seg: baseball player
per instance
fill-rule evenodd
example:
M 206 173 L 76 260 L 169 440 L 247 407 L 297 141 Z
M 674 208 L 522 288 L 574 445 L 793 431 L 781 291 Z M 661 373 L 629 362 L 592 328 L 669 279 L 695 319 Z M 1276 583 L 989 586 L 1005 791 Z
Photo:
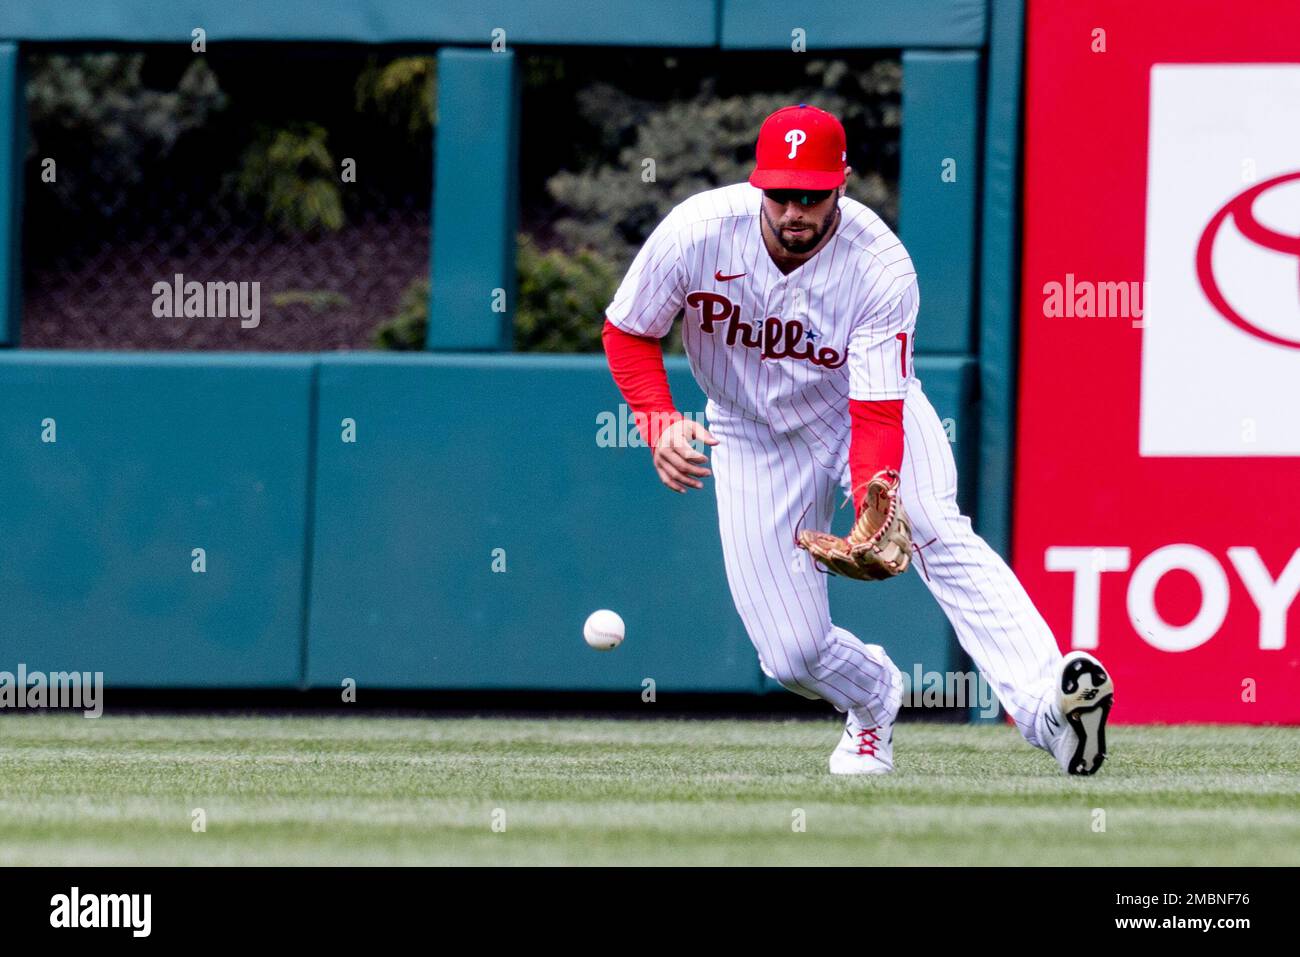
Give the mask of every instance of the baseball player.
M 698 193 L 672 209 L 641 248 L 608 309 L 602 336 L 613 378 L 633 412 L 663 485 L 681 494 L 713 476 L 727 579 L 736 606 L 765 673 L 796 694 L 825 700 L 847 715 L 845 732 L 829 759 L 832 774 L 884 773 L 893 770 L 892 730 L 902 701 L 902 674 L 881 645 L 866 643 L 831 622 L 825 571 L 872 581 L 905 572 L 913 561 L 962 643 L 1029 744 L 1049 751 L 1068 774 L 1093 774 L 1103 765 L 1105 725 L 1113 699 L 1113 682 L 1096 657 L 1077 651 L 1063 657 L 1050 630 L 1007 564 L 975 532 L 956 504 L 956 467 L 944 429 L 913 371 L 914 330 L 920 300 L 912 261 L 896 235 L 868 207 L 843 195 L 848 169 L 844 128 L 833 115 L 802 103 L 776 111 L 762 123 L 750 181 Z M 674 410 L 659 342 L 679 315 L 690 368 L 707 396 L 708 428 Z M 839 487 L 852 496 L 856 519 L 846 539 L 828 533 Z M 696 446 L 712 447 L 712 463 Z

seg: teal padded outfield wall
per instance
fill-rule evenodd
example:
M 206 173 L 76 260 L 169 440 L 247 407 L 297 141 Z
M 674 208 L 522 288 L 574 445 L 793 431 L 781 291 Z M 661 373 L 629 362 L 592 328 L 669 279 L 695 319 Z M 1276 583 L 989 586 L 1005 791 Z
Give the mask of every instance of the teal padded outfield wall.
M 20 49 L 17 43 L 0 41 L 0 347 L 17 343 L 21 313 L 21 274 L 20 263 L 21 227 L 26 113 Z
M 104 671 L 106 685 L 173 686 L 207 685 L 292 686 L 300 681 L 314 358 L 196 354 L 158 355 L 58 352 L 0 353 L 0 561 L 0 658 L 12 672 L 21 661 L 32 671 Z M 193 572 L 194 549 L 203 549 L 204 573 Z
M 614 45 L 786 51 L 800 29 L 810 54 L 857 48 L 901 50 L 904 73 L 900 232 L 918 267 L 922 300 L 916 347 L 918 372 L 952 431 L 966 508 L 978 499 L 975 526 L 1005 555 L 1010 536 L 1022 0 L 810 0 L 794 9 L 776 0 L 553 0 L 543 3 L 472 0 L 31 0 L 0 6 L 0 348 L 0 495 L 0 661 L 101 670 L 115 685 L 334 686 L 343 676 L 386 687 L 629 688 L 654 675 L 663 687 L 715 690 L 766 688 L 724 586 L 712 496 L 672 496 L 658 487 L 644 449 L 599 446 L 594 416 L 620 407 L 601 357 L 510 355 L 513 291 L 521 48 Z M 235 41 L 393 43 L 436 51 L 440 62 L 428 350 L 424 355 L 269 356 L 40 353 L 20 349 L 20 246 L 25 142 L 21 66 L 24 44 L 187 44 L 198 26 L 211 44 Z M 898 662 L 940 669 L 964 663 L 948 626 L 915 575 L 865 591 L 832 581 L 835 617 L 864 637 L 888 632 Z M 573 640 L 584 614 L 601 604 L 621 609 L 638 639 L 612 656 L 593 656 Z M 666 600 L 693 609 L 690 634 L 665 627 L 661 610 Z M 672 367 L 682 406 L 704 407 L 683 363 Z M 191 548 L 206 549 L 207 572 L 190 572 Z M 342 419 L 356 419 L 357 443 L 339 441 Z M 493 572 L 491 547 L 504 549 L 507 572 Z M 466 218 L 467 196 L 495 198 Z M 56 422 L 57 442 L 40 441 L 44 419 Z M 626 568 L 627 540 L 644 539 Z
M 108 687 L 338 687 L 348 677 L 363 687 L 629 690 L 652 676 L 661 691 L 758 691 L 766 685 L 726 590 L 712 494 L 675 495 L 659 485 L 600 356 L 142 354 L 11 351 L 0 355 L 0 537 L 0 661 L 44 671 L 102 671 Z M 903 669 L 944 670 L 959 664 L 944 621 L 917 574 L 871 588 L 832 582 L 836 620 L 867 640 L 889 636 L 891 655 Z M 975 386 L 973 362 L 921 357 L 917 370 L 941 416 L 959 421 Z M 619 609 L 633 638 L 615 655 L 594 655 L 579 639 L 583 619 L 600 605 Z M 672 359 L 670 378 L 683 411 L 702 412 L 704 402 L 683 359 Z M 974 449 L 958 427 L 954 452 L 968 476 Z
M 807 0 L 796 7 L 780 0 L 458 0 L 186 0 L 24 0 L 0 6 L 0 40 L 188 42 L 191 29 L 202 27 L 213 42 L 245 40 L 317 42 L 485 44 L 493 30 L 502 29 L 509 45 L 596 45 L 742 48 L 788 48 L 793 27 L 807 30 L 810 49 L 934 47 L 979 47 L 986 41 L 986 0 Z

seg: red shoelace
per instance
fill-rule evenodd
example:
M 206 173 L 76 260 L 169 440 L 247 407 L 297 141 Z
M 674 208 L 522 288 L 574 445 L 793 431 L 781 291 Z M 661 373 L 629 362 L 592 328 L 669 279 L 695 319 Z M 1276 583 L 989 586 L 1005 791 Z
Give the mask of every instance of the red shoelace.
M 878 727 L 873 727 L 869 728 L 863 728 L 857 733 L 858 741 L 858 755 L 866 755 L 875 756 L 875 746 L 879 740 Z

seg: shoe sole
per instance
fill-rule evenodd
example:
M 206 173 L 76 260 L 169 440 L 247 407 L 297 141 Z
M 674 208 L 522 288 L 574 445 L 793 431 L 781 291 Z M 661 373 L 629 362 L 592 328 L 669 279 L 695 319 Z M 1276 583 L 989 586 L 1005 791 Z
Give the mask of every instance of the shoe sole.
M 1082 652 L 1076 652 L 1068 656 L 1062 671 L 1059 706 L 1077 737 L 1078 744 L 1070 760 L 1068 773 L 1072 775 L 1093 775 L 1102 767 L 1106 756 L 1105 727 L 1114 699 L 1113 683 L 1101 663 L 1094 657 Z
M 868 770 L 840 771 L 832 769 L 830 773 L 837 776 L 876 776 L 894 773 L 893 768 L 879 768 L 881 769 Z

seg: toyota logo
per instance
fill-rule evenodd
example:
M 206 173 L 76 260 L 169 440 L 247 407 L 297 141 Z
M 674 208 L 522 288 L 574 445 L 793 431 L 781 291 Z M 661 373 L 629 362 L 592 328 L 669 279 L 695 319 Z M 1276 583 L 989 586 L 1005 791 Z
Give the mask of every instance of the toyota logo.
M 1253 203 L 1263 193 L 1284 183 L 1300 180 L 1300 172 L 1293 172 L 1272 178 L 1249 188 L 1231 199 L 1214 214 L 1202 234 L 1197 248 L 1196 265 L 1198 278 L 1205 295 L 1220 314 L 1238 328 L 1256 337 L 1280 346 L 1300 349 L 1300 339 L 1284 337 L 1259 327 L 1237 312 L 1226 300 L 1213 273 L 1212 255 L 1215 238 L 1226 219 L 1231 216 L 1237 229 L 1244 238 L 1259 247 L 1289 255 L 1300 264 L 1300 235 L 1289 235 L 1277 232 L 1259 222 L 1253 213 Z

